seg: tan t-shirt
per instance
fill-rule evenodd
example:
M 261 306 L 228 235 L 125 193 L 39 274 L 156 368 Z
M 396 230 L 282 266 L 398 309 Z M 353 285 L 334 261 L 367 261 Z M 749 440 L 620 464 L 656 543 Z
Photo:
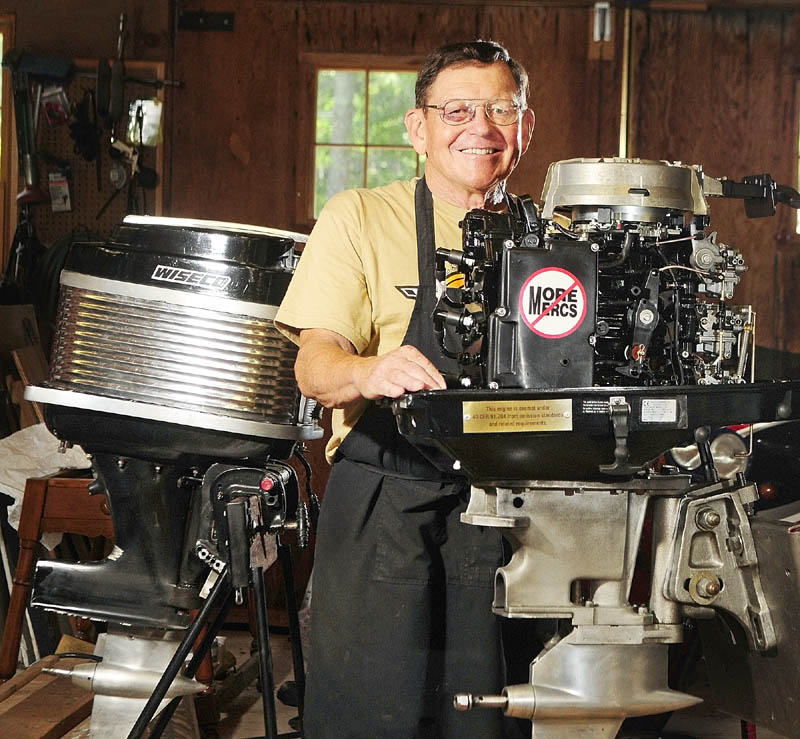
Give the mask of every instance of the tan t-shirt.
M 409 324 L 419 279 L 414 205 L 415 179 L 372 189 L 355 189 L 339 193 L 326 204 L 310 237 L 275 319 L 277 327 L 295 342 L 302 328 L 323 328 L 348 338 L 361 356 L 380 356 L 400 346 Z M 433 196 L 436 247 L 461 250 L 461 231 L 459 224 L 466 211 Z M 333 434 L 325 452 L 329 460 L 370 401 L 344 410 L 336 409 L 332 415 Z

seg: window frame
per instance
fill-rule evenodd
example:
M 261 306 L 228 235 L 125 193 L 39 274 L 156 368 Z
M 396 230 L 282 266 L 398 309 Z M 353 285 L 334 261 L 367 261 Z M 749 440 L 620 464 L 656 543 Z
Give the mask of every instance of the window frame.
M 374 54 L 359 54 L 306 52 L 300 56 L 300 89 L 305 91 L 304 100 L 299 102 L 298 121 L 298 150 L 296 175 L 297 181 L 295 217 L 299 228 L 311 228 L 315 224 L 314 209 L 316 127 L 317 77 L 318 71 L 328 69 L 383 71 L 410 71 L 417 72 L 424 58 L 423 56 L 390 56 Z

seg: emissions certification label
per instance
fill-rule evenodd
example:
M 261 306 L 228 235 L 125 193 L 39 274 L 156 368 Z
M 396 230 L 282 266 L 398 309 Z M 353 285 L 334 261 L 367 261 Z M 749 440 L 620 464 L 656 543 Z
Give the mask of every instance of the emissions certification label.
M 464 401 L 462 405 L 464 433 L 492 433 L 546 431 L 572 431 L 572 399 L 543 399 L 532 400 Z
M 587 302 L 586 290 L 577 277 L 567 270 L 556 267 L 545 267 L 530 275 L 523 285 L 519 297 L 521 314 L 527 326 L 536 334 L 544 338 L 555 339 L 566 337 L 579 328 L 586 316 Z
M 677 422 L 678 416 L 678 408 L 677 399 L 673 398 L 665 398 L 661 399 L 651 398 L 643 398 L 641 401 L 641 422 L 646 423 L 673 423 Z

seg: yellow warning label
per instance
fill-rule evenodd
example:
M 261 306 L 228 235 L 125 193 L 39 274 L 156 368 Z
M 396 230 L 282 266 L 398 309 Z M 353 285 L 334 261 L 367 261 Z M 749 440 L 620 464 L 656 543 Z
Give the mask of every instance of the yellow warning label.
M 462 405 L 464 433 L 494 433 L 544 431 L 572 431 L 572 401 L 568 399 L 542 399 L 533 400 L 464 401 Z
M 464 273 L 460 272 L 452 272 L 446 277 L 445 284 L 447 288 L 463 288 L 465 284 L 465 277 Z

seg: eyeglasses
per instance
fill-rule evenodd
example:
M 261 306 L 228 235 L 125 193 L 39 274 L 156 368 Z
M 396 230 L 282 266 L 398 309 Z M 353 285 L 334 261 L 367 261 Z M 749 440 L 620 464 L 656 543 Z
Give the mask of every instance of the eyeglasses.
M 444 123 L 451 125 L 458 125 L 466 123 L 474 119 L 477 107 L 483 107 L 488 119 L 499 125 L 505 126 L 510 125 L 518 121 L 520 113 L 525 108 L 511 100 L 506 99 L 474 100 L 455 99 L 446 101 L 441 105 L 425 104 L 422 108 L 432 108 L 439 111 L 439 116 Z

